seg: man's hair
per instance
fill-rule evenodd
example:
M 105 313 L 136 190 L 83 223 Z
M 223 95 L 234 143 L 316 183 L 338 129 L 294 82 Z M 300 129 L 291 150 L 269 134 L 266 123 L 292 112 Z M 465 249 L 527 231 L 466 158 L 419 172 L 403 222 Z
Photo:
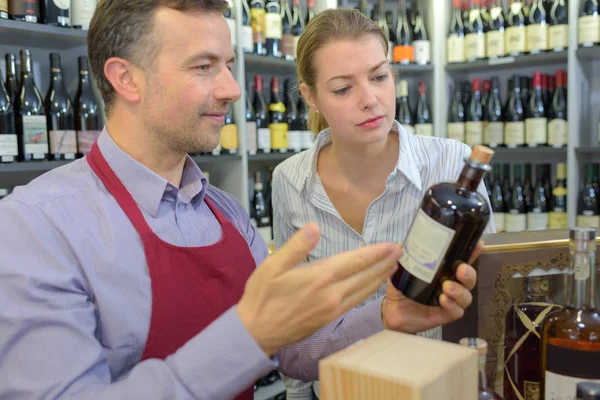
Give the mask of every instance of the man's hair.
M 152 34 L 155 10 L 161 6 L 180 11 L 213 11 L 224 12 L 228 6 L 227 0 L 99 0 L 91 22 L 87 38 L 89 60 L 93 76 L 98 86 L 105 104 L 105 110 L 107 115 L 115 99 L 116 93 L 112 85 L 104 75 L 104 66 L 107 60 L 112 57 L 119 57 L 127 60 L 145 70 L 153 64 L 155 54 L 160 47 L 159 39 Z

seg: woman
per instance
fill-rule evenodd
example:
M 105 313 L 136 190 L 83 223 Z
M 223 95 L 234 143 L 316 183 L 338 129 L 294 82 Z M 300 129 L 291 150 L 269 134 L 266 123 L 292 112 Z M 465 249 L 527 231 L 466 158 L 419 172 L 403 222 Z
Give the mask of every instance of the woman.
M 338 9 L 321 12 L 309 24 L 299 40 L 297 53 L 298 75 L 302 96 L 310 108 L 309 124 L 319 135 L 313 148 L 289 159 L 275 169 L 273 179 L 274 234 L 276 247 L 281 246 L 299 228 L 309 221 L 316 221 L 322 230 L 321 240 L 307 261 L 316 260 L 372 243 L 385 241 L 402 242 L 419 207 L 425 191 L 435 183 L 457 179 L 471 150 L 467 145 L 452 140 L 412 135 L 395 120 L 395 98 L 394 75 L 387 61 L 387 41 L 383 32 L 376 24 L 355 10 Z M 285 378 L 289 398 L 311 398 L 310 384 Z M 378 290 L 368 301 L 384 296 L 403 297 L 390 284 Z M 415 320 L 413 332 L 441 340 L 441 327 L 419 333 L 419 323 Z M 486 228 L 486 233 L 496 232 L 492 220 Z M 483 182 L 478 191 L 488 198 Z M 449 300 L 442 295 L 440 303 Z

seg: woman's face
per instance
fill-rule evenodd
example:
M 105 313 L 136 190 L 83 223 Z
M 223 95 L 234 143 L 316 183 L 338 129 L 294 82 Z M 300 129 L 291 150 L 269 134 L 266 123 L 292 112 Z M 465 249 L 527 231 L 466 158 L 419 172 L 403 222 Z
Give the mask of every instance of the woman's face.
M 366 35 L 362 38 L 350 40 L 336 40 L 317 51 L 313 60 L 316 73 L 316 91 L 311 92 L 307 87 L 302 88 L 303 94 L 311 107 L 321 112 L 329 124 L 335 139 L 358 145 L 365 145 L 385 140 L 392 126 L 395 115 L 395 84 L 384 48 L 379 38 L 373 35 Z

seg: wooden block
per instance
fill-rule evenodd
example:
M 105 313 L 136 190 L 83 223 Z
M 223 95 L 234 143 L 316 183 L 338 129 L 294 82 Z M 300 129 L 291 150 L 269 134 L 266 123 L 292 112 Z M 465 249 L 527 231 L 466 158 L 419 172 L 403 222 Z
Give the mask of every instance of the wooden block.
M 476 351 L 459 345 L 391 331 L 383 331 L 320 361 L 319 365 L 320 383 L 320 400 L 478 400 L 478 355 Z

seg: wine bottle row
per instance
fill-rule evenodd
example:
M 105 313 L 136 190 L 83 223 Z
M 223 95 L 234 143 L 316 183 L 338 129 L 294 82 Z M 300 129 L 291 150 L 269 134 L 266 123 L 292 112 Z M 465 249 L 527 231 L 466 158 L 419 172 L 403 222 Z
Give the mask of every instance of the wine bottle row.
M 534 147 L 547 145 L 557 148 L 566 147 L 568 138 L 567 107 L 567 72 L 559 69 L 554 77 L 535 72 L 532 79 L 524 76 L 515 75 L 508 82 L 508 96 L 505 102 L 501 99 L 499 78 L 494 77 L 490 80 L 484 80 L 482 85 L 481 79 L 475 78 L 470 82 L 459 82 L 449 90 L 453 93 L 449 108 L 447 132 L 449 138 L 461 141 L 471 146 L 484 143 L 490 147 L 506 146 L 513 149 L 522 146 Z
M 413 111 L 409 97 L 409 86 L 407 80 L 401 80 L 396 82 L 396 119 L 402 124 L 410 130 L 419 135 L 428 136 L 434 136 L 433 123 L 433 119 L 428 100 L 426 83 L 423 81 L 418 81 L 417 99 L 416 106 Z
M 26 48 L 20 51 L 21 61 L 21 73 L 19 82 L 16 72 L 15 54 L 6 54 L 7 75 L 6 84 L 0 78 L 0 163 L 8 163 L 18 161 L 49 160 L 71 160 L 88 153 L 100 133 L 101 129 L 98 103 L 93 92 L 87 57 L 79 57 L 79 85 L 73 102 L 68 93 L 64 81 L 60 55 L 55 53 L 50 54 L 51 82 L 44 101 L 33 76 L 32 52 Z
M 98 0 L 0 0 L 0 18 L 35 23 L 39 23 L 53 25 L 63 27 L 72 27 L 82 29 L 88 29 Z

